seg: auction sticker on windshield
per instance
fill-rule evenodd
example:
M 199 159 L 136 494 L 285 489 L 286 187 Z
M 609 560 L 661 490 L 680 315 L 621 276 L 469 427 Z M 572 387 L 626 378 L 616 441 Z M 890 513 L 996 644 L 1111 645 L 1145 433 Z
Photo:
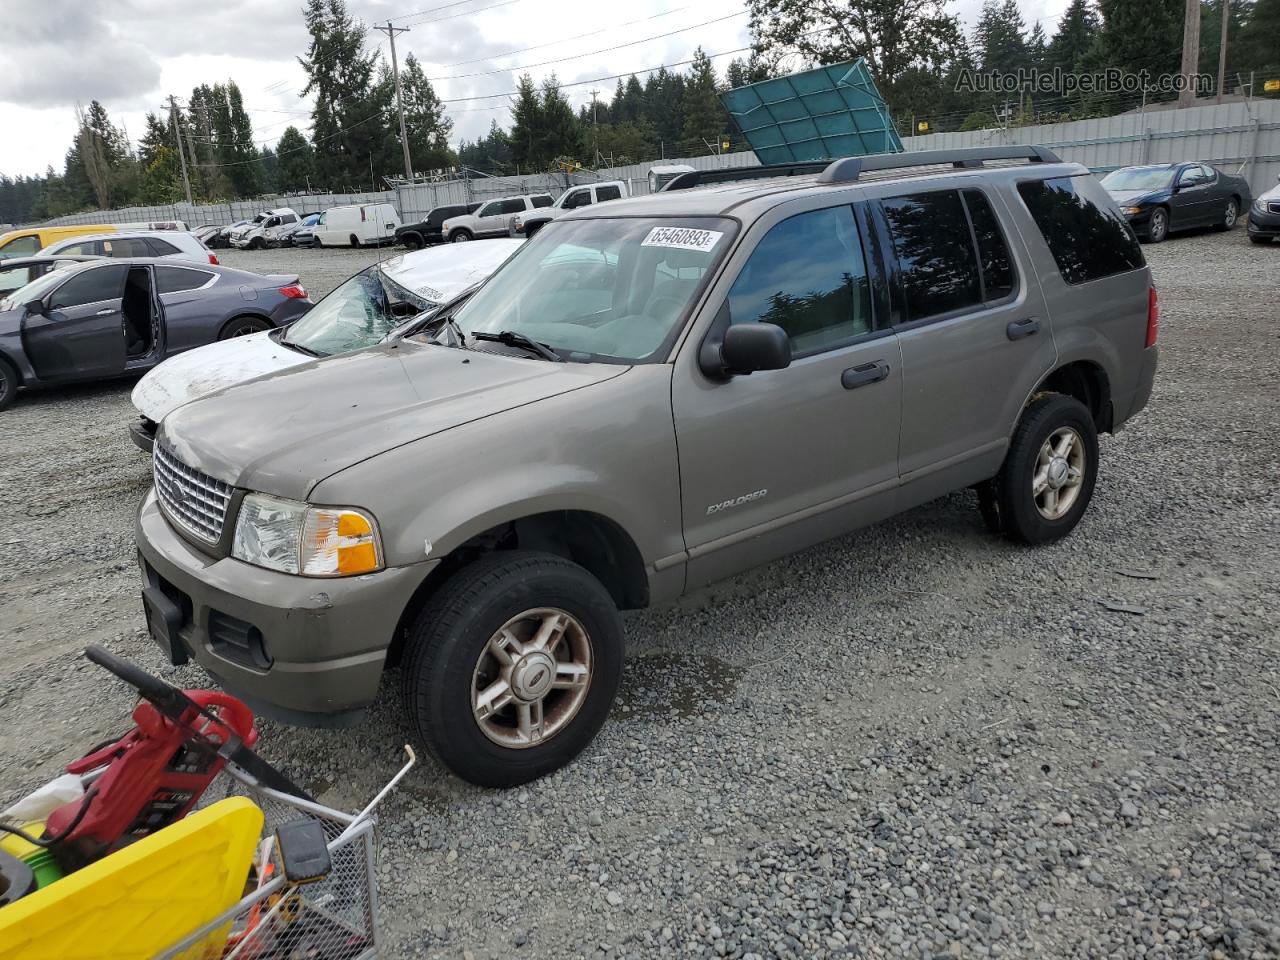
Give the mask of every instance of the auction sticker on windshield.
M 722 231 L 675 227 L 654 227 L 640 245 L 690 250 L 706 253 L 711 251 L 719 240 L 724 235 Z

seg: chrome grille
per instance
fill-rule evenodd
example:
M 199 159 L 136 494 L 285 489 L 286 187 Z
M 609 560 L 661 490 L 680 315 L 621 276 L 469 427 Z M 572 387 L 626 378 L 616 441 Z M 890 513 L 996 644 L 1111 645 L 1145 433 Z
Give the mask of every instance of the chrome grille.
M 1276 201 L 1269 201 L 1267 207 L 1268 211 L 1271 213 L 1280 214 L 1280 202 Z
M 233 487 L 185 464 L 158 442 L 154 444 L 153 457 L 154 482 L 158 498 L 168 517 L 185 530 L 205 542 L 216 544 L 221 538 Z

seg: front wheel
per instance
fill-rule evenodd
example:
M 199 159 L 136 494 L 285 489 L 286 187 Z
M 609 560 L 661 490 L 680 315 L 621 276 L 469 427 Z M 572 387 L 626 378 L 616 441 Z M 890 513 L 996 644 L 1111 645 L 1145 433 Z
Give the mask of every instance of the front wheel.
M 463 229 L 456 230 L 450 234 L 449 239 L 451 243 L 465 242 L 473 239 L 471 233 Z
M 623 657 L 621 620 L 611 597 L 599 581 L 579 565 L 553 555 L 523 551 L 500 551 L 480 558 L 452 575 L 424 608 L 411 629 L 402 680 L 407 713 L 433 755 L 460 778 L 485 787 L 507 787 L 525 783 L 566 765 L 591 742 L 604 722 L 619 686 Z
M 257 251 L 265 250 L 267 248 L 267 244 L 266 240 L 260 237 L 258 237 L 253 239 L 250 244 L 250 248 Z
M 1234 228 L 1238 220 L 1239 210 L 1237 202 L 1233 197 L 1228 203 L 1222 217 L 1216 227 L 1219 231 L 1228 231 Z
M 1162 242 L 1168 237 L 1168 213 L 1162 208 L 1158 208 L 1152 212 L 1147 231 L 1147 240 L 1153 244 Z
M 994 524 L 1009 538 L 1031 544 L 1045 544 L 1063 538 L 1073 530 L 1089 505 L 1096 481 L 1098 466 L 1098 443 L 1096 427 L 1088 408 L 1071 396 L 1052 393 L 1038 396 L 1024 411 L 1015 430 L 1002 469 L 993 482 L 993 505 L 998 515 Z

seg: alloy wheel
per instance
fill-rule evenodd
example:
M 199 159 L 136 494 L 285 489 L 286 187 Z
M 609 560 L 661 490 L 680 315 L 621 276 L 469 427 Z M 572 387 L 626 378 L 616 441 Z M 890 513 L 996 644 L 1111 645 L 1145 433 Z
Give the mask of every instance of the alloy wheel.
M 1068 513 L 1078 499 L 1085 474 L 1086 460 L 1085 445 L 1077 430 L 1065 425 L 1054 431 L 1044 442 L 1039 452 L 1032 477 L 1032 494 L 1038 511 L 1046 520 L 1058 520 Z
M 1165 214 L 1161 210 L 1157 210 L 1152 213 L 1149 229 L 1149 233 L 1150 239 L 1154 242 L 1159 242 L 1163 240 L 1167 230 L 1167 223 Z
M 472 678 L 472 708 L 476 723 L 488 739 L 506 748 L 523 749 L 543 743 L 565 729 L 585 702 L 593 674 L 591 639 L 580 622 L 562 609 L 534 608 L 513 616 L 489 638 L 477 661 Z
M 1238 209 L 1235 201 L 1231 200 L 1228 204 L 1226 210 L 1223 223 L 1226 229 L 1231 229 L 1236 224 L 1238 217 Z

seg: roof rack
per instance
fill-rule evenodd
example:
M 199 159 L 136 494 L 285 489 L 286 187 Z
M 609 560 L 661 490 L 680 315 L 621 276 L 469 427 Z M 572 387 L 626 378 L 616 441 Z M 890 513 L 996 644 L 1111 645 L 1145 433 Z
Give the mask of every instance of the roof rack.
M 958 169 L 980 168 L 988 161 L 1025 159 L 1030 162 L 1045 163 L 1062 162 L 1056 154 L 1044 147 L 1029 145 L 1003 146 L 923 151 L 841 158 L 831 161 L 803 162 L 689 172 L 676 176 L 663 187 L 664 191 L 687 189 L 705 184 L 812 174 L 817 173 L 819 183 L 856 183 L 862 173 L 922 166 L 950 165 Z

